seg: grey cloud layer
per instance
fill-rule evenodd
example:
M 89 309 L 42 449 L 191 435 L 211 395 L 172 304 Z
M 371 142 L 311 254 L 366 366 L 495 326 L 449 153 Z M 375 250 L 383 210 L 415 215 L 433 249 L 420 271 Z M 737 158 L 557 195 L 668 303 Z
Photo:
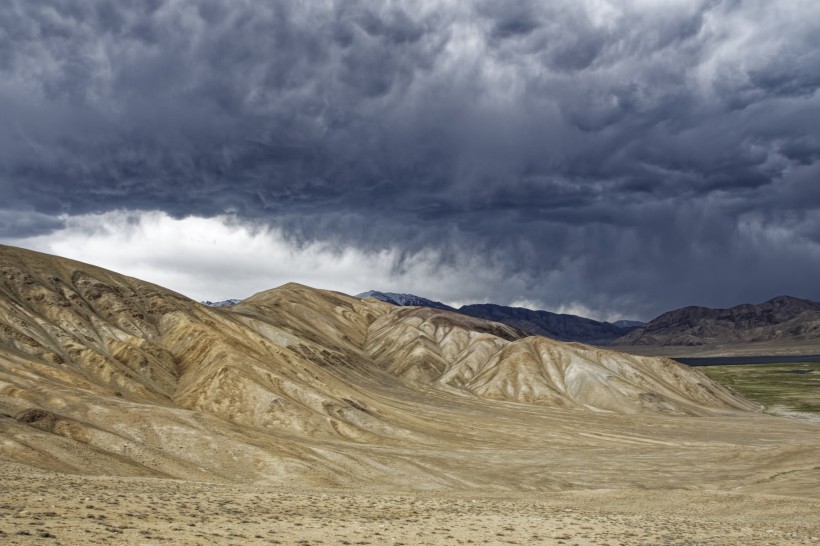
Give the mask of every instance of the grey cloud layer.
M 820 93 L 820 5 L 814 2 L 715 1 L 418 2 L 45 1 L 12 0 L 0 13 L 0 189 L 6 210 L 0 228 L 6 235 L 56 228 L 54 215 L 98 212 L 118 208 L 161 209 L 179 216 L 233 212 L 247 219 L 277 223 L 299 239 L 328 239 L 372 249 L 401 244 L 408 252 L 438 248 L 444 261 L 472 254 L 527 279 L 529 294 L 509 293 L 497 285 L 489 295 L 500 301 L 528 296 L 555 306 L 573 301 L 595 309 L 622 309 L 645 317 L 683 303 L 725 305 L 787 293 L 820 299 L 812 274 L 820 265 Z

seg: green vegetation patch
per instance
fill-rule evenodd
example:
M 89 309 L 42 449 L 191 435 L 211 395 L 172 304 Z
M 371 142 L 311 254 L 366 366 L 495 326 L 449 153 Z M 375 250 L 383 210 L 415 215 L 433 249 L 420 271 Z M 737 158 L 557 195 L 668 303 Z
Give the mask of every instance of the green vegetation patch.
M 762 404 L 768 407 L 781 406 L 794 411 L 803 412 L 820 413 L 820 362 L 806 362 L 804 363 L 782 363 L 743 365 L 712 366 L 697 368 L 716 381 L 735 390 L 748 399 Z

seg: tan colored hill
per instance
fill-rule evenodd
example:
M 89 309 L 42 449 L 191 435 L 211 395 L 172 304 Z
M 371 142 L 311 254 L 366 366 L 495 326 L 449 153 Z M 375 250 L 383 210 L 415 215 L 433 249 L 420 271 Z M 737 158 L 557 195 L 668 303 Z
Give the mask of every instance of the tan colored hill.
M 0 245 L 0 456 L 4 461 L 72 473 L 268 483 L 293 486 L 370 487 L 396 489 L 542 490 L 616 488 L 719 488 L 820 496 L 817 451 L 820 446 L 817 425 L 762 416 L 757 407 L 695 371 L 668 360 L 624 355 L 597 348 L 526 336 L 510 327 L 441 310 L 400 307 L 291 284 L 256 295 L 228 309 L 209 308 L 163 288 L 85 264 Z
M 407 379 L 449 388 L 454 391 L 467 391 L 485 398 L 547 405 L 553 407 L 573 407 L 620 413 L 632 413 L 643 410 L 658 412 L 704 414 L 715 408 L 755 409 L 753 405 L 691 370 L 669 360 L 620 354 L 587 345 L 564 343 L 537 336 L 526 337 L 512 327 L 435 309 L 410 307 L 397 309 L 382 316 L 372 326 L 364 349 L 381 367 Z

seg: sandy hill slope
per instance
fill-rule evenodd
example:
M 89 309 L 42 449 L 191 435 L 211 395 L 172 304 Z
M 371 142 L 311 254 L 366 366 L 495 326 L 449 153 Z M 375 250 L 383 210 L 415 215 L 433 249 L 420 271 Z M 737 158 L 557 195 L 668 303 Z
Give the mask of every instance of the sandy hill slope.
M 721 343 L 739 343 L 800 342 L 820 339 L 820 303 L 787 296 L 781 296 L 759 304 L 745 304 L 727 309 L 714 309 L 703 307 L 686 307 L 665 313 L 615 341 L 614 345 L 697 346 Z
M 294 485 L 434 489 L 470 488 L 549 489 L 615 487 L 696 487 L 706 480 L 714 486 L 752 487 L 767 479 L 772 488 L 813 492 L 818 438 L 812 424 L 780 421 L 756 413 L 757 407 L 695 371 L 667 360 L 622 355 L 597 348 L 526 336 L 515 328 L 441 310 L 401 307 L 292 284 L 259 293 L 229 308 L 209 308 L 161 287 L 85 264 L 0 245 L 0 456 L 3 460 L 73 473 L 257 482 Z M 690 470 L 710 461 L 716 466 L 695 474 Z
M 410 380 L 426 382 L 459 391 L 466 391 L 485 398 L 541 404 L 556 407 L 575 407 L 624 413 L 632 413 L 643 410 L 662 412 L 698 414 L 711 408 L 754 409 L 747 402 L 689 369 L 669 360 L 625 355 L 579 344 L 568 344 L 537 336 L 526 337 L 512 327 L 428 308 L 402 308 L 380 317 L 370 329 L 365 349 L 381 367 Z

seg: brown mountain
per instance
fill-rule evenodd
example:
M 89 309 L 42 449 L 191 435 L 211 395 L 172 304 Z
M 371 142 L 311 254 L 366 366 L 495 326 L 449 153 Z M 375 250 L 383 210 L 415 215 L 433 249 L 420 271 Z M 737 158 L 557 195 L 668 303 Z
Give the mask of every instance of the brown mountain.
M 745 304 L 727 309 L 712 309 L 704 307 L 687 307 L 665 313 L 617 340 L 615 345 L 690 346 L 695 346 L 719 343 L 748 343 L 782 341 L 806 341 L 820 339 L 820 303 L 787 296 L 780 296 L 760 304 Z
M 701 483 L 752 486 L 764 472 L 801 477 L 817 447 L 804 443 L 799 424 L 785 426 L 753 411 L 759 408 L 692 369 L 669 360 L 627 355 L 582 345 L 526 336 L 515 328 L 443 310 L 401 307 L 292 284 L 259 293 L 229 308 L 209 308 L 164 288 L 82 263 L 0 245 L 0 460 L 64 472 L 322 486 L 361 486 L 424 489 L 460 488 L 545 489 L 619 487 L 691 487 Z M 783 463 L 772 464 L 780 451 L 771 443 L 785 433 Z M 715 470 L 680 472 L 678 468 L 699 468 L 712 460 Z

